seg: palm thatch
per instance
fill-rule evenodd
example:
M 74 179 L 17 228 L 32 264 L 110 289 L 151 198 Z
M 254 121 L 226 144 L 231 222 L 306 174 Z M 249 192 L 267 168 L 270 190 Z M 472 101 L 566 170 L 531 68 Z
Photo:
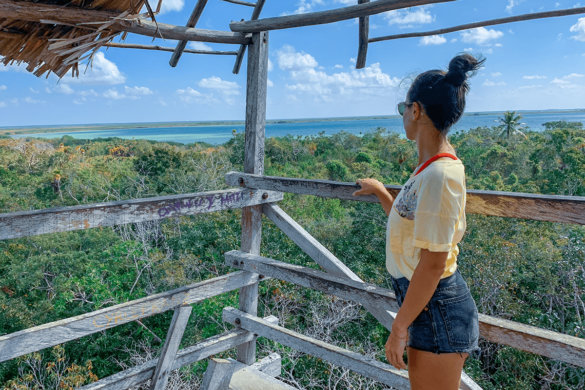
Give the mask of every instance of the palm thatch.
M 0 8 L 12 10 L 0 13 L 0 63 L 6 65 L 27 63 L 26 70 L 38 76 L 54 73 L 59 77 L 64 77 L 70 69 L 73 76 L 79 76 L 79 61 L 91 58 L 99 48 L 112 40 L 120 31 L 107 28 L 121 19 L 135 19 L 147 0 L 41 0 L 33 3 L 25 1 L 3 1 Z M 90 10 L 101 16 L 101 20 L 90 23 L 78 23 L 74 21 L 67 23 L 50 21 L 66 9 Z M 17 14 L 18 18 L 4 17 Z

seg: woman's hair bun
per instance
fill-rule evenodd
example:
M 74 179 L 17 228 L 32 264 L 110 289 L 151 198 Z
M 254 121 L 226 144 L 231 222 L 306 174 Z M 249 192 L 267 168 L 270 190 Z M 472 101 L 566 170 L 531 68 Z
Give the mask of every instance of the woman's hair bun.
M 469 54 L 460 54 L 452 59 L 449 64 L 448 71 L 445 76 L 445 80 L 450 83 L 458 87 L 462 85 L 466 80 L 468 76 L 468 72 L 474 72 L 480 68 L 486 60 L 484 59 L 477 59 Z

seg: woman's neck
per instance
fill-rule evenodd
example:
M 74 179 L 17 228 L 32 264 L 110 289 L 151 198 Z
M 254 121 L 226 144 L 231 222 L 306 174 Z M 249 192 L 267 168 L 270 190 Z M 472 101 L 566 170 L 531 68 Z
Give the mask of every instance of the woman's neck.
M 448 141 L 446 136 L 437 131 L 437 130 L 433 128 L 421 133 L 421 137 L 416 140 L 417 144 L 419 160 L 419 165 L 425 162 L 434 156 L 440 153 L 455 153 L 454 149 Z

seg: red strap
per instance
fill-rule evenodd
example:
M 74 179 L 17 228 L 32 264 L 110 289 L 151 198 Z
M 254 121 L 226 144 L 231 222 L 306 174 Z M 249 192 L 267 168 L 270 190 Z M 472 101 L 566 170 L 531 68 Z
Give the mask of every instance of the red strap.
M 457 160 L 457 157 L 452 154 L 448 153 L 439 153 L 428 160 L 421 166 L 415 174 L 415 176 L 417 175 L 425 169 L 433 162 L 438 159 L 444 157 L 448 157 L 454 159 L 452 160 Z

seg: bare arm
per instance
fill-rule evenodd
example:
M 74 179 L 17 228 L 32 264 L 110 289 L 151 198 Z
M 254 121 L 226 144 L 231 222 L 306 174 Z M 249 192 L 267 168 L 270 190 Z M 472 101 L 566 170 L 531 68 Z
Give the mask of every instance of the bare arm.
M 386 345 L 386 355 L 390 363 L 398 368 L 406 368 L 402 357 L 407 336 L 407 330 L 410 325 L 421 312 L 431 299 L 445 270 L 448 252 L 431 252 L 422 248 L 420 260 L 411 279 L 404 301 L 393 323 L 391 333 Z
M 386 189 L 382 183 L 375 179 L 367 178 L 369 179 L 360 179 L 356 181 L 356 184 L 360 185 L 361 189 L 356 191 L 352 194 L 353 196 L 368 195 L 373 194 L 377 196 L 387 216 L 388 216 L 391 210 L 394 200 L 394 199 Z

